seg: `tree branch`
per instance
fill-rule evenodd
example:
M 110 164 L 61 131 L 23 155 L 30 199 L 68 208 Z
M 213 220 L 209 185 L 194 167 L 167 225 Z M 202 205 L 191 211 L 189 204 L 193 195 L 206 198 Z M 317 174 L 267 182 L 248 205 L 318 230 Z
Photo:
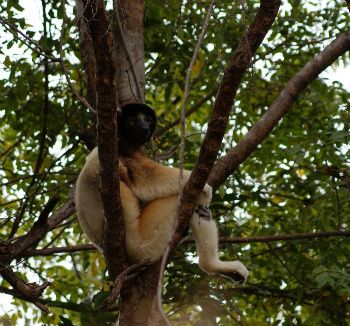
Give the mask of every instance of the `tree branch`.
M 251 129 L 244 137 L 227 155 L 216 163 L 209 177 L 208 182 L 214 189 L 218 188 L 235 170 L 257 147 L 268 135 L 281 119 L 286 114 L 301 92 L 324 70 L 329 66 L 338 58 L 346 52 L 350 50 L 350 32 L 346 32 L 341 34 L 319 54 L 303 67 L 287 84 L 267 111 L 262 117 Z
M 83 0 L 84 6 L 83 16 L 87 21 L 88 26 L 94 50 L 96 63 L 97 123 L 97 134 L 98 152 L 100 164 L 100 192 L 106 221 L 105 225 L 104 240 L 104 253 L 111 279 L 114 280 L 119 273 L 127 266 L 125 255 L 125 243 L 124 226 L 119 191 L 118 147 L 117 138 L 117 116 L 116 75 L 113 40 L 104 6 L 104 0 Z
M 187 103 L 189 95 L 190 85 L 192 71 L 200 49 L 200 47 L 205 37 L 209 22 L 210 17 L 212 12 L 215 5 L 215 0 L 212 0 L 210 4 L 205 17 L 202 24 L 201 31 L 198 37 L 193 55 L 192 56 L 190 64 L 187 71 L 185 82 L 183 103 L 182 108 L 180 122 L 181 120 L 181 138 L 179 154 L 179 162 L 180 174 L 179 178 L 180 192 L 180 200 L 183 192 L 183 180 L 184 158 L 185 145 L 186 129 L 186 125 Z
M 118 56 L 116 67 L 118 72 L 117 79 L 117 92 L 120 106 L 132 102 L 144 103 L 145 74 L 144 67 L 144 40 L 143 36 L 144 8 L 144 1 L 137 0 L 119 1 L 114 0 L 113 5 L 114 17 L 112 27 L 113 27 L 114 51 Z
M 144 94 L 143 90 L 141 90 L 140 82 L 135 67 L 135 63 L 133 63 L 132 59 L 123 30 L 119 14 L 118 6 L 120 7 L 121 5 L 117 3 L 119 2 L 115 0 L 114 4 L 114 8 L 113 13 L 114 11 L 115 24 L 113 24 L 116 30 L 115 29 L 114 35 L 118 35 L 121 36 L 117 39 L 120 40 L 123 45 L 124 51 L 127 59 L 129 63 L 129 69 L 131 70 L 135 85 L 137 93 L 137 100 L 141 103 L 145 102 L 144 101 Z M 115 39 L 115 43 L 119 43 L 116 41 Z
M 298 241 L 312 239 L 335 237 L 350 237 L 350 230 L 336 230 L 334 231 L 313 232 L 305 233 L 296 233 L 290 234 L 270 235 L 263 236 L 245 237 L 219 237 L 219 244 L 234 244 L 257 243 L 261 243 L 283 241 Z M 63 253 L 70 253 L 84 251 L 88 251 L 97 250 L 93 244 L 84 244 L 80 245 L 61 247 L 55 247 L 32 250 L 28 250 L 21 255 L 21 257 L 46 256 Z M 185 238 L 179 243 L 183 244 L 187 244 L 194 243 L 194 240 L 191 238 Z
M 79 39 L 83 65 L 86 78 L 87 92 L 87 100 L 94 109 L 96 106 L 96 87 L 95 83 L 96 65 L 92 41 L 88 31 L 88 28 L 86 20 L 83 16 L 84 5 L 82 0 L 76 0 L 77 22 L 79 33 Z
M 53 229 L 66 218 L 72 215 L 75 211 L 74 203 L 72 198 L 56 212 L 52 214 L 52 216 L 47 219 L 45 223 L 35 223 L 29 232 L 25 235 L 21 237 L 13 243 L 9 245 L 9 254 L 12 259 L 18 257 L 28 249 L 35 245 L 44 238 L 48 231 Z
M 36 305 L 37 307 L 46 312 L 49 312 L 48 307 L 40 301 L 40 297 L 43 292 L 50 284 L 49 282 L 45 282 L 40 286 L 34 283 L 27 284 L 20 278 L 8 267 L 3 267 L 3 265 L 0 265 L 0 274 L 14 289 L 16 291 L 23 295 L 26 299 Z
M 150 265 L 150 259 L 146 259 L 128 267 L 118 275 L 115 281 L 114 280 L 113 288 L 110 294 L 104 301 L 97 309 L 100 311 L 104 311 L 110 309 L 117 299 L 124 284 L 137 276 L 140 271 L 141 271 L 149 265 Z
M 20 256 L 22 257 L 45 256 L 49 256 L 60 253 L 70 253 L 74 252 L 87 251 L 96 250 L 96 247 L 92 244 L 81 244 L 83 245 L 70 246 L 60 247 L 42 248 L 44 249 L 29 250 L 25 252 Z
M 69 310 L 80 312 L 89 312 L 93 313 L 95 311 L 87 304 L 83 304 L 85 303 L 78 304 L 74 302 L 69 302 L 55 301 L 46 299 L 42 299 L 41 302 L 50 307 L 56 307 Z M 32 301 L 28 299 L 29 298 L 25 296 L 21 293 L 15 290 L 7 288 L 3 286 L 0 286 L 0 292 L 6 294 L 10 295 L 21 300 L 26 300 L 24 301 L 32 302 Z
M 14 25 L 5 19 L 1 17 L 0 18 L 0 23 L 7 27 L 8 30 L 13 34 L 14 38 L 20 41 L 21 42 L 33 51 L 47 59 L 48 59 L 52 62 L 60 62 L 60 59 L 47 54 L 45 50 L 34 40 L 28 36 Z M 23 38 L 22 40 L 18 35 L 22 36 Z
M 64 61 L 65 60 L 64 55 L 64 50 L 63 48 L 65 40 L 65 31 L 67 23 L 67 19 L 65 7 L 65 0 L 61 0 L 62 14 L 62 22 L 60 40 L 59 48 L 60 62 L 61 68 L 66 78 L 67 83 L 69 87 L 78 100 L 86 107 L 91 111 L 96 114 L 96 112 L 93 106 L 86 100 L 84 96 L 80 95 L 72 83 Z
M 267 33 L 270 29 L 279 9 L 280 4 L 280 0 L 261 0 L 260 5 L 254 20 L 248 30 L 243 36 L 228 65 L 224 72 L 224 75 L 219 87 L 215 102 L 213 111 L 208 126 L 208 130 L 201 148 L 200 154 L 194 169 L 184 191 L 179 210 L 179 222 L 171 247 L 174 248 L 181 238 L 187 228 L 189 219 L 193 212 L 193 209 L 198 197 L 206 182 L 220 148 L 235 95 L 245 72 L 249 66 L 252 58 Z
M 287 241 L 302 240 L 319 238 L 338 237 L 350 237 L 350 230 L 337 230 L 335 231 L 314 232 L 306 233 L 301 233 L 287 234 L 266 236 L 244 237 L 221 237 L 219 241 L 222 243 L 253 243 L 257 242 L 261 243 L 281 241 Z

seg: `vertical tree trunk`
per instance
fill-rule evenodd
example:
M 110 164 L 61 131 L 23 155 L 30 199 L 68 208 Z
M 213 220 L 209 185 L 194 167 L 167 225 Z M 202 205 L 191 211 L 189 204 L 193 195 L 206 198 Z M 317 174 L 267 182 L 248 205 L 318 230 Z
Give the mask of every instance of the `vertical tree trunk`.
M 161 266 L 161 262 L 157 262 L 139 274 L 137 278 L 132 280 L 123 287 L 121 294 L 120 314 L 119 325 L 122 326 L 127 326 L 131 325 L 136 326 L 159 326 L 170 325 L 162 309 L 161 305 L 160 286 L 159 282 Z
M 117 69 L 118 73 L 117 80 L 117 91 L 120 105 L 133 102 L 144 103 L 145 70 L 144 63 L 144 40 L 143 36 L 144 4 L 144 0 L 114 0 L 114 14 L 113 31 L 115 42 L 115 50 L 117 61 Z
M 114 12 L 113 31 L 117 72 L 117 93 L 120 106 L 121 105 L 134 102 L 143 103 L 145 96 L 144 38 L 143 39 L 144 4 L 144 0 L 116 0 L 114 3 Z M 146 326 L 169 325 L 161 306 L 160 287 L 159 283 L 160 267 L 160 262 L 149 267 L 136 278 L 124 285 L 121 294 L 120 312 L 119 325 L 134 326 Z

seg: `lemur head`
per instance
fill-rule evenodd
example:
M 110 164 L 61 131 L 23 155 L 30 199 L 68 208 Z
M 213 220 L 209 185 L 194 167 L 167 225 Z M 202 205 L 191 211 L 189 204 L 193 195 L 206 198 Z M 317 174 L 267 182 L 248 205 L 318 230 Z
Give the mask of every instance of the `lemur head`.
M 125 142 L 132 145 L 141 146 L 145 144 L 152 136 L 154 132 L 156 125 L 156 116 L 154 110 L 150 107 L 145 104 L 131 103 L 123 106 L 118 114 L 118 130 L 119 138 Z

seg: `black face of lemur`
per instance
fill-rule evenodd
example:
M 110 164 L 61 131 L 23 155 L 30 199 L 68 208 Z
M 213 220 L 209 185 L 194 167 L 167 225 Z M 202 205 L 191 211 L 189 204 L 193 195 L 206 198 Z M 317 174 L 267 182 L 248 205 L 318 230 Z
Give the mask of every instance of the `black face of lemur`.
M 151 137 L 154 130 L 154 119 L 149 115 L 145 113 L 141 112 L 136 112 L 131 114 L 124 118 L 120 126 L 123 137 L 130 142 L 140 145 L 145 144 Z

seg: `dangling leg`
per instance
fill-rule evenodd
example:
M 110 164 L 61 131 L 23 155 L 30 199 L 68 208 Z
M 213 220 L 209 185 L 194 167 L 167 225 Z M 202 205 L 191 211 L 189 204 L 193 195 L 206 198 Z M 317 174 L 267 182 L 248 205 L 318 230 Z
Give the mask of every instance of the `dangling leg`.
M 211 218 L 211 213 L 208 207 L 211 199 L 201 194 L 199 205 L 191 219 L 190 225 L 194 235 L 199 258 L 199 267 L 209 274 L 214 274 L 218 273 L 225 277 L 228 277 L 234 281 L 240 283 L 245 283 L 249 273 L 245 266 L 240 261 L 220 261 L 218 254 L 218 233 L 216 224 Z

